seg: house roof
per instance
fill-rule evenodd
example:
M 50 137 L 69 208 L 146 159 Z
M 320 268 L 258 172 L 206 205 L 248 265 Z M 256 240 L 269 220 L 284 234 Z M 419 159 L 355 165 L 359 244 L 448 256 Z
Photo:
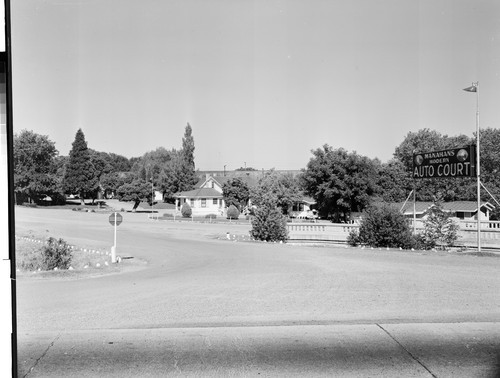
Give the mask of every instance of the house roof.
M 190 198 L 221 198 L 223 197 L 221 193 L 220 193 L 216 190 L 212 188 L 198 188 L 193 190 L 180 192 L 175 194 L 174 197 L 181 198 L 185 198 L 183 197 Z
M 443 202 L 442 206 L 445 211 L 454 212 L 477 212 L 477 201 L 455 201 L 453 202 Z M 415 202 L 415 212 L 418 214 L 424 213 L 426 211 L 433 205 L 433 202 Z M 403 208 L 403 203 L 397 203 L 393 205 L 396 206 L 402 211 L 406 214 L 413 213 L 413 202 L 407 202 Z M 485 207 L 486 209 L 491 210 L 495 207 L 488 202 L 482 200 L 481 204 L 481 208 Z

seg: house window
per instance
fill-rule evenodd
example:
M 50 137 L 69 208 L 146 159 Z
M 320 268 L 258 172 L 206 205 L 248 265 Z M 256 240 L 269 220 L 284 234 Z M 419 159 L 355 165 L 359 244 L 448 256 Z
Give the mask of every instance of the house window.
M 214 188 L 215 185 L 213 181 L 211 183 L 211 188 Z
M 201 207 L 204 208 L 206 207 L 206 198 L 202 198 L 201 201 Z
M 215 198 L 213 200 L 213 205 L 218 205 L 218 200 L 219 199 Z

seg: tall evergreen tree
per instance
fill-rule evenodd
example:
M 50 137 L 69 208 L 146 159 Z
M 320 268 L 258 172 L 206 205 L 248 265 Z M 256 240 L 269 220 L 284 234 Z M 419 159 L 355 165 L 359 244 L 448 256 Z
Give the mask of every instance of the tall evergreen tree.
M 76 134 L 69 157 L 69 159 L 64 178 L 63 187 L 66 194 L 78 194 L 80 198 L 83 205 L 85 197 L 95 191 L 98 185 L 95 169 L 91 161 L 91 157 L 83 131 L 79 129 Z
M 195 168 L 194 157 L 194 149 L 195 151 L 194 139 L 192 135 L 192 128 L 188 122 L 185 131 L 184 136 L 182 140 L 182 151 L 183 157 L 189 168 L 190 166 L 194 173 Z

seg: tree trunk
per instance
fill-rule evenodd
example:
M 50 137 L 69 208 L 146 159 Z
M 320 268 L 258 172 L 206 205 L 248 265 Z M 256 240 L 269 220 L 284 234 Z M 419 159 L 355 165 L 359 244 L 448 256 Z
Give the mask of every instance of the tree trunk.
M 140 203 L 140 200 L 135 200 L 134 206 L 132 210 L 134 212 L 135 212 Z

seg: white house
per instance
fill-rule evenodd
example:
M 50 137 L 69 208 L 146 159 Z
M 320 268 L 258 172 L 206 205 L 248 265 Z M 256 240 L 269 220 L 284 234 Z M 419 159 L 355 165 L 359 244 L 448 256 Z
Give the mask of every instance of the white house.
M 179 192 L 174 195 L 176 211 L 180 211 L 183 204 L 188 203 L 192 209 L 193 215 L 196 216 L 212 214 L 223 215 L 225 207 L 225 202 L 222 193 L 222 184 L 213 177 L 208 175 L 207 175 L 205 179 L 199 182 L 194 190 Z

